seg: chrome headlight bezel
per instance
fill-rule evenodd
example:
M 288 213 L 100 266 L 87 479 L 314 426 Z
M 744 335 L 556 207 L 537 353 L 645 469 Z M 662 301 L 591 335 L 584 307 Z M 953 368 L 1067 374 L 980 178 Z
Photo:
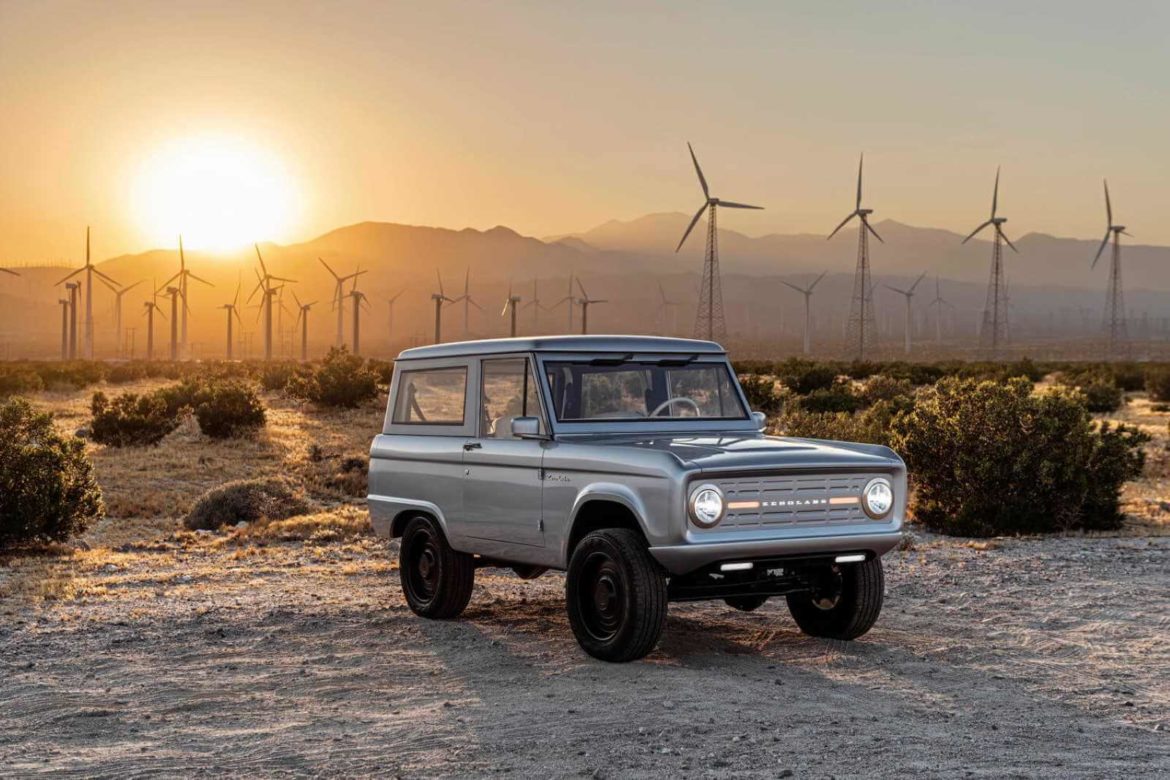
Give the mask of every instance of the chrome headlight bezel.
M 875 477 L 867 482 L 861 493 L 861 506 L 866 515 L 872 519 L 879 520 L 888 517 L 893 510 L 896 499 L 891 481 L 884 477 Z M 882 506 L 883 502 L 885 506 L 883 510 Z
M 701 529 L 710 529 L 719 524 L 726 515 L 726 501 L 723 492 L 717 485 L 710 483 L 702 483 L 693 488 L 690 493 L 687 504 L 689 517 L 692 523 Z M 712 497 L 719 503 L 717 511 L 713 516 L 708 507 Z M 704 511 L 700 512 L 700 507 L 704 507 Z

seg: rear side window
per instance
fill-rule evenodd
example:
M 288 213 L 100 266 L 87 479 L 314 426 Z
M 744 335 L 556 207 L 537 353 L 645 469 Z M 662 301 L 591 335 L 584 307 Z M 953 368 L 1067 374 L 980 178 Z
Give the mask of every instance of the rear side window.
M 463 425 L 464 419 L 467 379 L 467 369 L 463 367 L 404 371 L 400 378 L 392 423 L 399 424 Z

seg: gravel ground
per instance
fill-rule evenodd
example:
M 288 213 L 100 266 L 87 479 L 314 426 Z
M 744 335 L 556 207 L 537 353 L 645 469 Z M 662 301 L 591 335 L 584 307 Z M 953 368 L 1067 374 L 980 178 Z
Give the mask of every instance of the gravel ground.
M 533 582 L 482 570 L 476 597 L 460 621 L 441 623 L 417 619 L 404 607 L 391 554 L 374 538 L 334 544 L 280 543 L 258 546 L 205 537 L 192 541 L 170 539 L 54 559 L 16 562 L 0 572 L 9 595 L 0 606 L 0 776 L 310 775 L 678 777 L 1169 776 L 1170 767 L 1170 538 L 1077 538 L 970 543 L 933 539 L 887 557 L 887 607 L 870 635 L 852 643 L 810 639 L 798 633 L 781 600 L 745 615 L 718 603 L 674 605 L 660 649 L 643 662 L 617 666 L 591 660 L 577 649 L 563 612 L 563 578 L 552 574 Z

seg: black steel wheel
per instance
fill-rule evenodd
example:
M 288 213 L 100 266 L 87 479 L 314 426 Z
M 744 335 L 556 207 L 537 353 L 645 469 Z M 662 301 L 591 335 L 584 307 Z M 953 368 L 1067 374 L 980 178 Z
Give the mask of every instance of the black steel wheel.
M 868 632 L 879 616 L 884 598 L 884 571 L 879 557 L 858 564 L 832 565 L 809 573 L 812 587 L 810 591 L 789 594 L 786 598 L 790 613 L 803 632 L 812 636 L 845 640 L 852 640 Z
M 474 584 L 475 563 L 472 556 L 458 552 L 451 548 L 438 524 L 429 517 L 419 516 L 410 520 L 401 539 L 399 554 L 400 579 L 407 602 L 412 611 L 421 616 L 438 619 L 454 618 L 462 612 L 470 600 Z
M 667 591 L 665 574 L 649 554 L 641 537 L 629 529 L 604 529 L 587 534 L 573 551 L 566 578 L 566 605 L 571 626 L 580 645 L 590 655 L 605 661 L 626 662 L 643 657 L 655 647 L 664 627 L 667 609 Z

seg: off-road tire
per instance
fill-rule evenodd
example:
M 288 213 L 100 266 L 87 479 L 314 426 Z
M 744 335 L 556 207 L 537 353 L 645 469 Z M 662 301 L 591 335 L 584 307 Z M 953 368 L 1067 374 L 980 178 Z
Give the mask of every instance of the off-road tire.
M 566 604 L 570 624 L 581 647 L 593 657 L 610 662 L 626 662 L 642 658 L 654 649 L 664 629 L 667 611 L 667 586 L 665 573 L 649 553 L 641 536 L 630 529 L 603 529 L 587 534 L 576 547 L 571 557 L 566 578 Z
M 473 556 L 455 551 L 448 542 L 440 526 L 431 518 L 419 516 L 409 520 L 401 539 L 399 553 L 399 567 L 402 589 L 409 607 L 418 616 L 435 619 L 452 619 L 462 613 L 471 598 L 474 585 L 475 564 Z
M 738 596 L 725 598 L 724 600 L 727 605 L 744 612 L 752 612 L 765 604 L 768 600 L 768 596 L 752 595 Z
M 828 599 L 821 600 L 819 607 L 817 592 L 790 593 L 786 598 L 791 615 L 804 633 L 812 636 L 844 640 L 852 640 L 867 633 L 879 617 L 884 597 L 884 575 L 880 557 L 857 564 L 834 566 L 835 575 L 831 576 L 837 586 L 833 603 L 827 607 Z

